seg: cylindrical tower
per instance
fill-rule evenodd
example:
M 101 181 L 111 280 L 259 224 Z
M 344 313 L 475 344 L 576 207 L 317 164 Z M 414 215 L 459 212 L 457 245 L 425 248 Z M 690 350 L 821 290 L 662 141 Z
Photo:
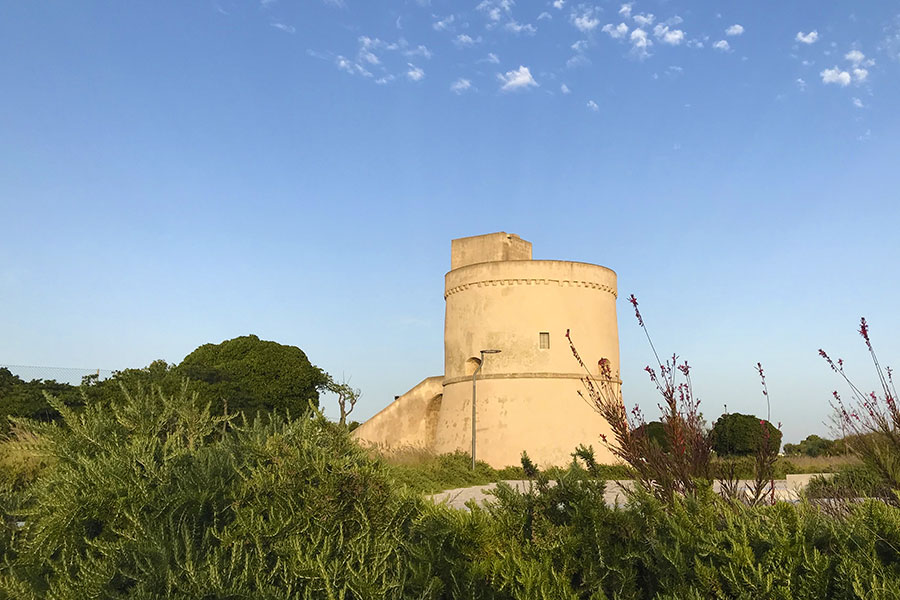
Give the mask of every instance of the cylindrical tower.
M 471 449 L 472 375 L 479 363 L 481 349 L 498 349 L 501 353 L 487 355 L 477 379 L 477 458 L 497 467 L 518 464 L 523 450 L 539 465 L 562 465 L 571 461 L 571 453 L 581 443 L 593 445 L 599 462 L 614 461 L 600 442 L 600 435 L 610 433 L 608 424 L 578 395 L 585 374 L 572 354 L 565 336 L 568 328 L 592 374 L 599 377 L 598 359 L 609 359 L 613 374 L 618 374 L 619 360 L 616 309 L 616 275 L 611 269 L 587 263 L 531 259 L 531 244 L 513 235 L 499 233 L 453 240 L 451 271 L 445 275 L 445 373 L 442 398 L 433 447 L 437 453 Z

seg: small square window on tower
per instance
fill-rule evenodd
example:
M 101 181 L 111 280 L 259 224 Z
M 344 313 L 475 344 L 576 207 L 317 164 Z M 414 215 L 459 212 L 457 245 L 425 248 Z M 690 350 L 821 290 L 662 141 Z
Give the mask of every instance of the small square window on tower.
M 549 332 L 540 332 L 539 337 L 539 349 L 550 349 L 550 336 Z

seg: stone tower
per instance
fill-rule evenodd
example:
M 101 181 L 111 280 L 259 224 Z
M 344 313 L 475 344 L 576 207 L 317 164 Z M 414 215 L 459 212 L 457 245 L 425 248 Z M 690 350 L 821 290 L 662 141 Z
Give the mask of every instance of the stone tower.
M 619 370 L 616 306 L 616 274 L 611 270 L 594 264 L 549 260 L 533 260 L 531 243 L 504 232 L 452 240 L 451 270 L 445 276 L 444 376 L 428 378 L 358 428 L 353 434 L 360 440 L 389 446 L 416 445 L 440 453 L 471 449 L 472 376 L 480 364 L 481 350 L 496 349 L 501 353 L 487 355 L 477 378 L 477 458 L 497 467 L 518 464 L 523 449 L 540 465 L 562 465 L 568 463 L 577 444 L 593 444 L 599 461 L 613 462 L 599 443 L 600 434 L 610 435 L 608 424 L 578 395 L 584 373 L 573 357 L 564 334 L 570 329 L 584 360 L 594 366 L 601 357 L 609 360 L 614 374 Z

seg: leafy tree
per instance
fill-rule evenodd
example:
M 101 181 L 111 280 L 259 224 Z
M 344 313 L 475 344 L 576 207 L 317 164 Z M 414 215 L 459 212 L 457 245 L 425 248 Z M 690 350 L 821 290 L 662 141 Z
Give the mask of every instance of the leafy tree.
M 361 395 L 360 390 L 351 386 L 348 379 L 339 383 L 326 373 L 326 383 L 322 386 L 323 390 L 334 394 L 337 396 L 340 413 L 339 422 L 340 426 L 348 426 L 347 422 L 347 418 L 353 410 Z M 360 425 L 357 421 L 352 421 L 349 426 L 351 431 Z
M 840 445 L 834 441 L 812 434 L 798 444 L 785 444 L 784 449 L 785 454 L 804 455 L 812 457 L 825 456 L 831 456 L 839 453 Z
M 3 417 L 24 417 L 44 421 L 50 421 L 58 418 L 59 414 L 46 400 L 44 393 L 48 393 L 58 398 L 64 404 L 68 406 L 79 406 L 83 403 L 83 399 L 77 387 L 52 380 L 38 380 L 24 381 L 6 368 L 0 368 L 0 413 Z M 0 424 L 0 432 L 6 432 L 10 429 L 7 419 L 3 418 Z
M 211 402 L 214 412 L 235 413 L 241 410 L 250 417 L 259 411 L 288 410 L 293 414 L 305 413 L 311 404 L 318 406 L 319 390 L 329 382 L 327 374 L 310 363 L 306 355 L 300 348 L 262 340 L 253 334 L 224 341 L 219 344 L 206 344 L 193 351 L 173 370 L 175 374 L 197 382 L 197 390 L 203 399 Z
M 713 448 L 718 455 L 737 456 L 754 455 L 767 444 L 770 453 L 776 454 L 780 448 L 782 433 L 770 423 L 755 416 L 738 413 L 725 413 L 714 424 L 711 432 Z

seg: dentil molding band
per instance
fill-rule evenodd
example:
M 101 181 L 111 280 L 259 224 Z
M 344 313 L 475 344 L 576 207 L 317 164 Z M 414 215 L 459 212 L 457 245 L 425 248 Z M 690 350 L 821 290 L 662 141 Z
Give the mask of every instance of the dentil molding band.
M 599 290 L 607 292 L 617 298 L 617 290 L 612 286 L 590 281 L 566 280 L 559 279 L 537 278 L 510 278 L 508 279 L 496 279 L 484 280 L 457 285 L 447 290 L 444 295 L 445 299 L 449 296 L 466 290 L 472 288 L 478 288 L 495 286 L 538 285 L 556 285 L 560 287 L 580 287 Z

